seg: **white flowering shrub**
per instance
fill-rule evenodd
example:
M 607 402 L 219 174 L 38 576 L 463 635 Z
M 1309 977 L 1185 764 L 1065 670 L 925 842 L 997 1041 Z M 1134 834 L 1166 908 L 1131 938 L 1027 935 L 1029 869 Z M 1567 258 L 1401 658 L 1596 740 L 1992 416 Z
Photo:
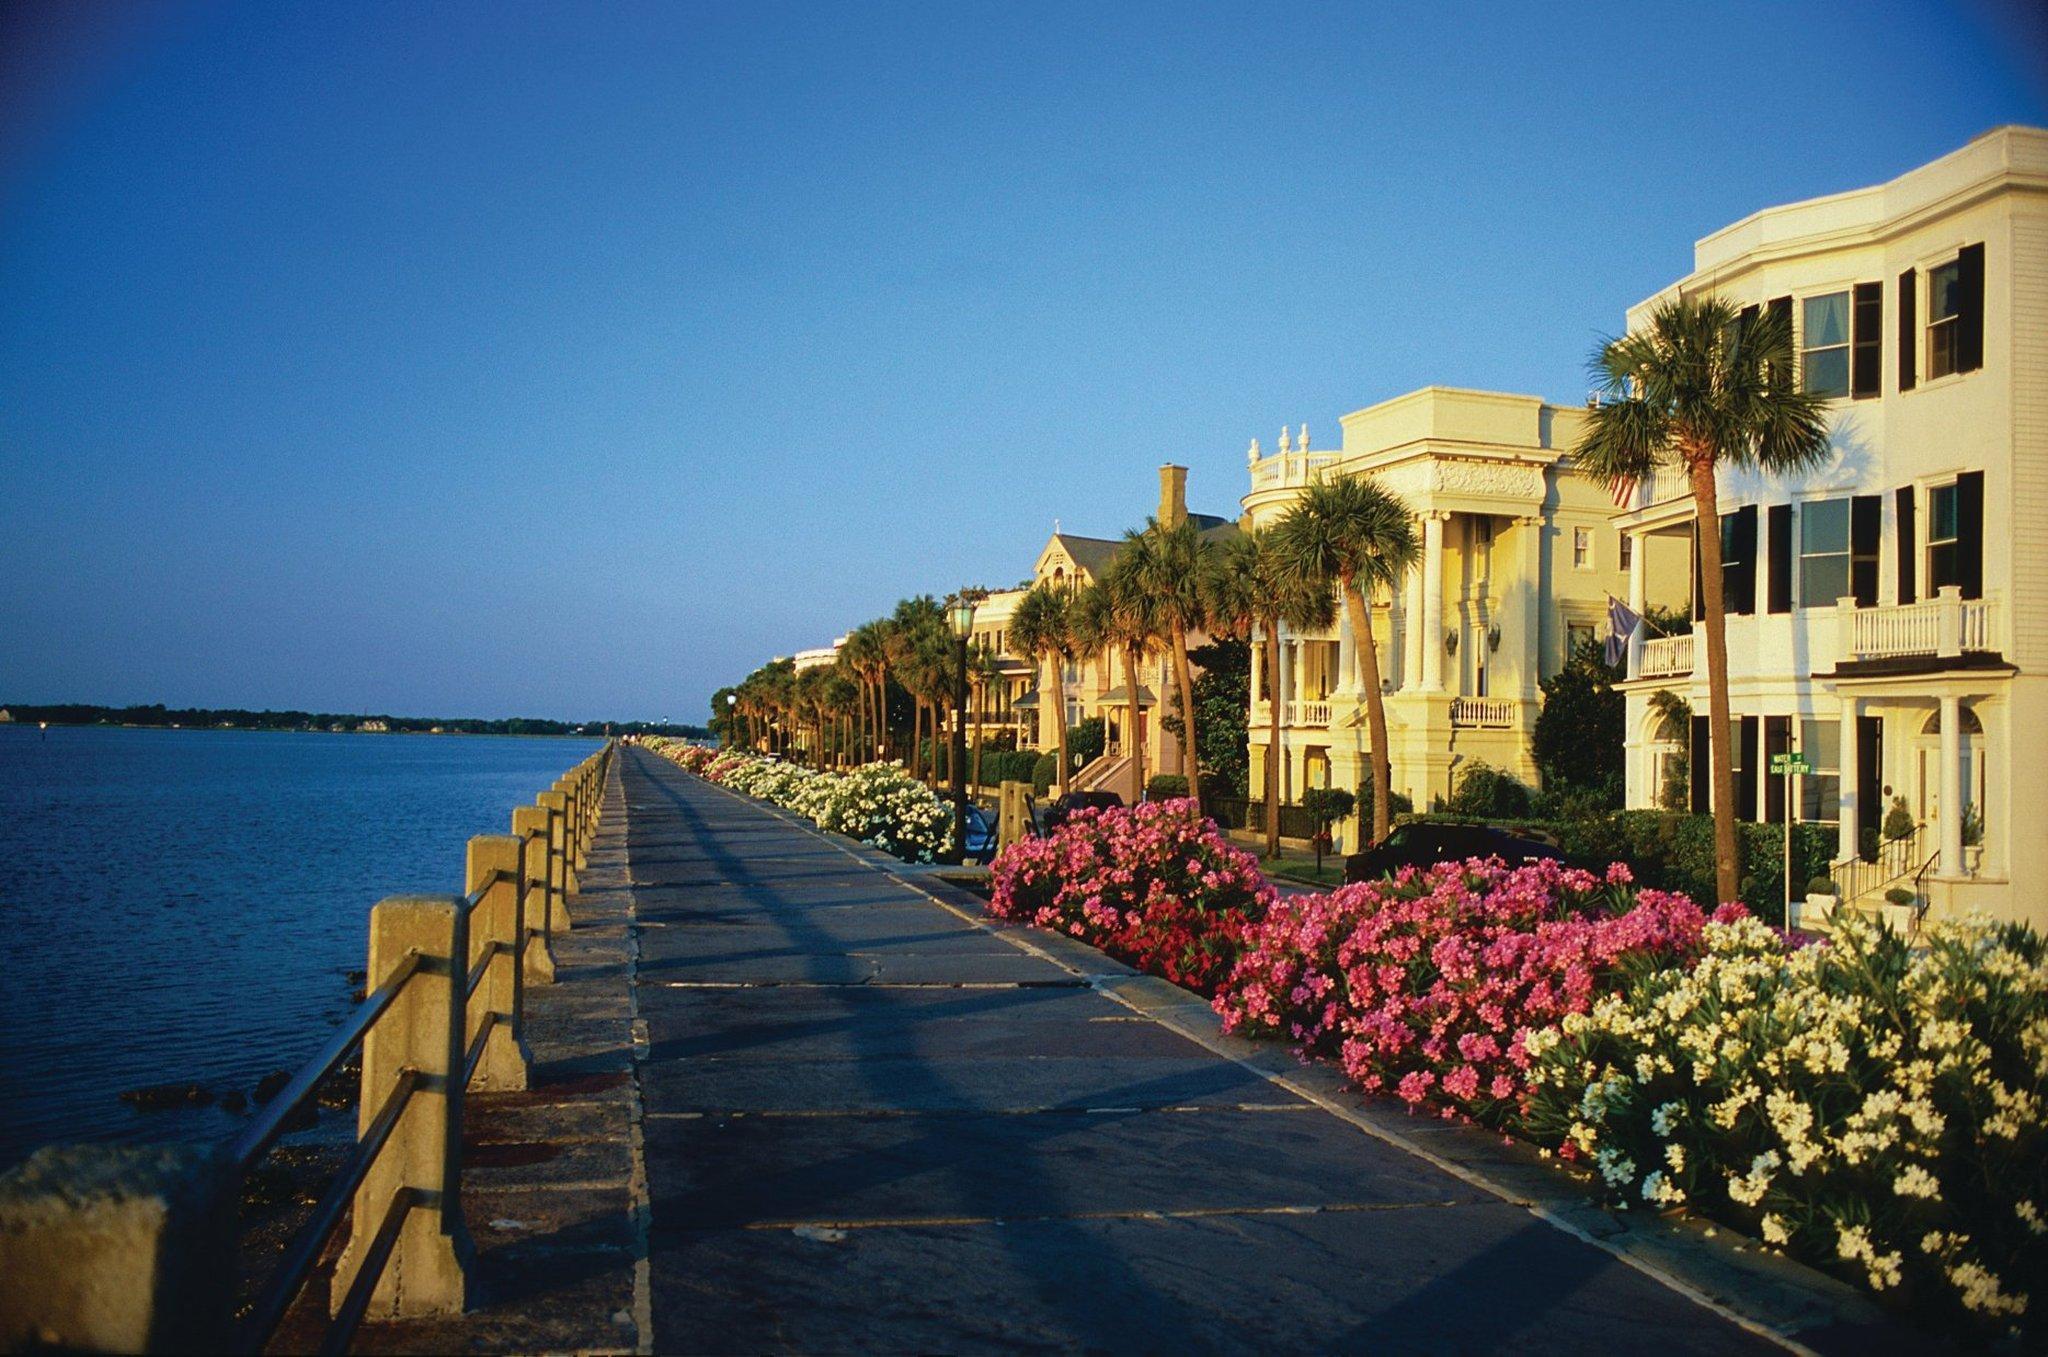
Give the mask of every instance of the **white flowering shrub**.
M 824 772 L 728 749 L 709 756 L 680 742 L 650 743 L 649 747 L 712 781 L 803 815 L 827 831 L 843 834 L 911 861 L 930 861 L 951 839 L 951 816 L 946 804 L 898 763 L 870 764 L 846 773 Z
M 2048 977 L 2043 940 L 2027 928 L 1978 921 L 1938 924 L 1915 951 L 1897 934 L 1846 916 L 1829 943 L 1797 948 L 1754 918 L 1707 925 L 1697 965 L 1639 969 L 1627 983 L 1529 1040 L 1531 1098 L 1524 1129 L 1595 1171 L 1612 1199 L 1655 1208 L 1685 1206 L 1756 1231 L 1767 1244 L 1847 1273 L 1881 1293 L 1961 1308 L 2000 1328 L 2025 1330 L 2031 1300 L 2048 1282 L 2048 1140 L 2041 1121 L 2048 1090 Z
M 910 861 L 930 861 L 951 839 L 951 818 L 946 804 L 895 762 L 869 764 L 834 778 L 829 800 L 816 819 L 821 828 L 863 841 Z

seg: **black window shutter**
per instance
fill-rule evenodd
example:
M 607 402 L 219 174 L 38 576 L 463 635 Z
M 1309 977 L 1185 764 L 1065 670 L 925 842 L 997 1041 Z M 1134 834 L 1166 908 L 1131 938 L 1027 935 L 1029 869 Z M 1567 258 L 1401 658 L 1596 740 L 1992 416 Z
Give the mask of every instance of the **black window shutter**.
M 1786 779 L 1784 775 L 1769 772 L 1771 757 L 1790 752 L 1790 718 L 1785 716 L 1766 716 L 1764 720 L 1764 761 L 1762 765 L 1766 772 L 1765 791 L 1765 820 L 1769 823 L 1783 823 L 1786 818 Z
M 1856 398 L 1878 397 L 1881 389 L 1882 283 L 1858 283 L 1853 290 L 1853 333 L 1851 395 Z
M 1728 545 L 1723 564 L 1723 609 L 1730 615 L 1753 615 L 1756 609 L 1757 507 L 1743 506 L 1726 517 L 1733 522 L 1726 539 Z
M 1853 497 L 1851 504 L 1851 550 L 1850 575 L 1851 591 L 1859 608 L 1876 607 L 1878 586 L 1878 555 L 1881 532 L 1881 495 L 1861 495 Z
M 1711 756 L 1709 717 L 1696 714 L 1692 719 L 1689 758 L 1689 766 L 1691 785 L 1691 812 L 1700 814 L 1711 813 Z
M 1739 717 L 1741 755 L 1738 759 L 1736 794 L 1737 814 L 1741 820 L 1756 821 L 1758 812 L 1757 793 L 1759 760 L 1757 756 L 1760 738 L 1759 722 L 1755 716 Z
M 1957 321 L 1956 368 L 1960 373 L 1982 368 L 1985 294 L 1985 260 L 1983 243 L 1962 247 L 1958 256 L 1959 315 Z
M 1912 604 L 1916 598 L 1915 490 L 1911 485 L 1898 487 L 1895 497 L 1897 523 L 1896 528 L 1898 604 Z
M 1775 614 L 1790 612 L 1792 604 L 1792 507 L 1788 505 L 1773 505 L 1768 508 L 1767 523 L 1768 563 L 1768 611 Z
M 1770 299 L 1768 303 L 1769 314 L 1772 320 L 1782 324 L 1781 333 L 1785 336 L 1796 359 L 1798 340 L 1794 331 L 1792 316 L 1792 298 L 1787 296 Z M 1792 379 L 1792 372 L 1778 365 L 1772 373 L 1773 379 L 1781 383 L 1789 383 Z
M 1956 478 L 1958 582 L 1963 599 L 1980 599 L 1983 591 L 1983 544 L 1984 528 L 1983 473 L 1978 471 L 1960 473 Z
M 1917 380 L 1917 272 L 1909 269 L 1900 275 L 1898 281 L 1898 368 L 1899 390 L 1904 391 L 1914 389 Z

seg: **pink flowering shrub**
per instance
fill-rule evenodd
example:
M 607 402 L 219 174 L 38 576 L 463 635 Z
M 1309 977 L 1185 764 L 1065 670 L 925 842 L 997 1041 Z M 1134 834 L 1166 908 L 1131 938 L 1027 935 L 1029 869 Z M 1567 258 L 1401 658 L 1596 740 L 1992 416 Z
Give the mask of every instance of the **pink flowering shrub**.
M 1011 844 L 994 862 L 992 914 L 1070 934 L 1130 964 L 1207 995 L 1229 974 L 1248 935 L 1275 898 L 1251 856 L 1227 843 L 1191 799 L 1181 798 L 1104 811 L 1080 810 L 1049 838 Z
M 1632 886 L 1627 866 L 1615 863 L 1603 877 L 1548 861 L 1510 868 L 1498 859 L 1474 859 L 1279 902 L 1251 934 L 1245 953 L 1214 998 L 1225 1029 L 1290 1038 L 1305 1054 L 1334 1058 L 1364 1090 L 1392 1092 L 1413 1106 L 1427 1102 L 1497 1123 L 1511 1117 L 1528 1097 L 1529 1033 L 1590 1008 L 1597 990 L 1617 984 L 1616 970 L 1631 961 L 1667 964 L 1696 957 L 1707 916 L 1686 897 Z M 1714 917 L 1739 916 L 1739 904 Z

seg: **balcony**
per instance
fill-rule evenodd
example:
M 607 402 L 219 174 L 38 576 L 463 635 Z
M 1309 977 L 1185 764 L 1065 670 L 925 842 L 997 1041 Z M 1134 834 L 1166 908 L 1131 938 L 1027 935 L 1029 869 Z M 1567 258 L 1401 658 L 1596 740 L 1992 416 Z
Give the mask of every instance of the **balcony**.
M 1676 635 L 1649 639 L 1643 644 L 1638 677 L 1653 678 L 1683 676 L 1691 674 L 1694 668 L 1694 654 L 1695 634 L 1690 631 Z
M 1325 701 L 1291 701 L 1282 704 L 1282 725 L 1288 728 L 1327 728 L 1331 720 L 1331 705 Z M 1271 722 L 1270 703 L 1263 699 L 1251 703 L 1250 724 L 1255 729 L 1263 729 Z
M 1957 657 L 1966 652 L 2002 654 L 2004 617 L 1998 598 L 1963 600 L 1955 587 L 1943 588 L 1934 599 L 1911 604 L 1856 609 L 1847 598 L 1838 605 L 1838 664 L 1918 657 Z
M 1459 696 L 1452 701 L 1451 722 L 1454 728 L 1495 729 L 1513 729 L 1518 703 L 1513 699 L 1497 699 Z

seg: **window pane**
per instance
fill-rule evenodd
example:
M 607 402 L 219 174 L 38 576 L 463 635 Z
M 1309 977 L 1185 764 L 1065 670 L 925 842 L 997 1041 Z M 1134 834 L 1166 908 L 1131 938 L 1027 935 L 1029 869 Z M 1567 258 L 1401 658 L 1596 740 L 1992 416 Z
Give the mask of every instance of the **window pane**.
M 1800 751 L 1818 773 L 1836 773 L 1840 766 L 1840 722 L 1803 719 L 1800 725 Z
M 1800 506 L 1801 552 L 1808 554 L 1848 551 L 1849 545 L 1850 517 L 1850 501 L 1840 498 L 1807 502 Z
M 1807 821 L 1834 821 L 1839 819 L 1839 776 L 1808 775 L 1797 779 L 1800 795 L 1800 819 Z
M 1802 347 L 1809 349 L 1848 343 L 1849 338 L 1849 293 L 1843 292 L 1805 299 Z
M 1804 607 L 1832 607 L 1837 600 L 1850 594 L 1848 557 L 1844 554 L 1805 557 L 1801 563 L 1800 601 Z
M 1929 271 L 1929 321 L 1933 322 L 1960 314 L 1959 264 L 1953 261 Z
M 1953 541 L 1957 535 L 1957 493 L 1954 485 L 1934 487 L 1930 492 L 1929 533 L 1930 541 Z
M 1811 394 L 1823 396 L 1839 396 L 1847 393 L 1849 388 L 1849 351 L 1846 347 L 1807 352 L 1803 358 L 1802 389 Z

